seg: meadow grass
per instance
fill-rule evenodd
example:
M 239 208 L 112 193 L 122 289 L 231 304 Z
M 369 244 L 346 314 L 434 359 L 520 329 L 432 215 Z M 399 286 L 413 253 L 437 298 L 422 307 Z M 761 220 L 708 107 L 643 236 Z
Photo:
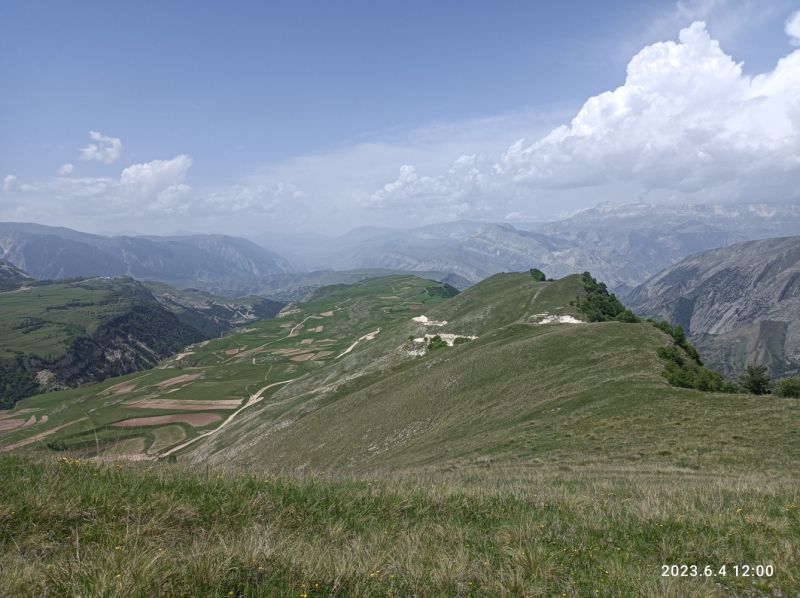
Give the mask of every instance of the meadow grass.
M 516 466 L 482 466 L 368 474 L 292 473 L 130 462 L 93 464 L 32 452 L 0 456 L 0 586 L 6 596 L 152 597 L 157 596 L 605 596 L 688 597 L 711 596 L 796 596 L 800 590 L 800 488 L 796 479 L 754 474 L 711 474 L 673 468 Z M 727 567 L 727 577 L 662 577 L 662 564 Z M 733 565 L 772 565 L 772 578 L 734 577 Z

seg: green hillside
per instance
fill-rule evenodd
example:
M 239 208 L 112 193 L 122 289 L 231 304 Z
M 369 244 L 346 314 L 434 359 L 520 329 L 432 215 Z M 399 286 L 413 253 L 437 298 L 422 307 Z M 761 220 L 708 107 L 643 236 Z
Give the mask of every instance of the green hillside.
M 77 279 L 73 281 L 45 282 L 37 281 L 29 288 L 0 294 L 0 311 L 3 315 L 0 326 L 0 405 L 8 409 L 18 400 L 39 391 L 78 386 L 154 366 L 160 361 L 185 345 L 205 338 L 201 332 L 181 322 L 175 314 L 159 305 L 128 293 L 122 287 L 124 280 L 115 286 L 101 281 Z
M 0 473 L 8 483 L 0 493 L 0 520 L 7 534 L 0 539 L 0 579 L 11 595 L 196 596 L 626 596 L 735 597 L 793 595 L 800 590 L 800 525 L 796 466 L 800 453 L 800 402 L 794 399 L 718 394 L 669 386 L 657 350 L 674 340 L 650 323 L 586 322 L 573 301 L 587 292 L 580 276 L 539 283 L 527 272 L 496 275 L 451 298 L 445 285 L 404 275 L 318 289 L 304 302 L 290 305 L 276 318 L 248 324 L 224 338 L 195 343 L 152 370 L 109 380 L 94 386 L 32 397 L 0 417 Z M 712 567 L 712 577 L 663 577 L 662 565 Z M 770 565 L 771 575 L 734 576 L 733 567 Z

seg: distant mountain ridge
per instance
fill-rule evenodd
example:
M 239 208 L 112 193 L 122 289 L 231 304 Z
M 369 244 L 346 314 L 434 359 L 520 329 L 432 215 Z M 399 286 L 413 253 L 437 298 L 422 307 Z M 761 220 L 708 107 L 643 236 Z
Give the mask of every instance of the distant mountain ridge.
M 498 272 L 522 270 L 537 267 L 556 278 L 589 270 L 613 288 L 625 290 L 633 287 L 689 255 L 747 240 L 800 234 L 800 207 L 793 205 L 759 205 L 713 206 L 625 204 L 604 203 L 557 222 L 519 225 L 526 230 L 508 224 L 458 221 L 407 229 L 361 227 L 334 239 L 314 234 L 266 234 L 253 240 L 287 256 L 301 267 L 333 270 L 376 268 L 453 272 L 474 283 Z
M 753 363 L 766 363 L 774 375 L 787 375 L 800 371 L 800 236 L 745 242 L 691 256 L 660 273 L 624 296 L 624 300 L 636 313 L 681 324 L 694 339 L 704 358 L 716 368 L 730 375 Z
M 283 257 L 246 239 L 221 235 L 199 235 L 180 237 L 107 237 L 78 232 L 69 229 L 24 223 L 0 223 L 0 258 L 8 261 L 39 279 L 57 279 L 81 276 L 130 276 L 140 279 L 170 281 L 228 276 L 239 277 L 260 276 L 293 272 L 297 269 Z
M 0 257 L 42 279 L 83 275 L 126 276 L 233 296 L 268 293 L 286 287 L 295 286 L 327 270 L 342 271 L 373 269 L 451 273 L 473 284 L 496 273 L 540 268 L 553 278 L 590 271 L 616 291 L 627 291 L 690 255 L 744 241 L 800 234 L 800 205 L 748 205 L 714 206 L 624 204 L 604 203 L 557 222 L 518 225 L 461 220 L 406 229 L 361 226 L 335 238 L 310 232 L 268 232 L 249 240 L 223 235 L 109 237 L 32 224 L 0 223 Z

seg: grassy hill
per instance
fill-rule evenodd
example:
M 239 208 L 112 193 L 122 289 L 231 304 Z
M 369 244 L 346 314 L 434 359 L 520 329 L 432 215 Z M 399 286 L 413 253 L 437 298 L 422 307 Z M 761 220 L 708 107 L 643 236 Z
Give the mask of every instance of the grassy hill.
M 206 338 L 199 330 L 183 324 L 175 314 L 159 305 L 113 288 L 107 284 L 81 280 L 73 282 L 39 283 L 29 288 L 0 294 L 0 310 L 4 314 L 0 326 L 0 363 L 4 384 L 0 384 L 0 398 L 5 408 L 12 407 L 15 401 L 37 391 L 81 385 L 155 366 L 158 362 L 187 344 Z
M 800 527 L 796 463 L 800 455 L 800 401 L 769 396 L 725 395 L 672 387 L 665 380 L 657 350 L 673 339 L 648 323 L 589 322 L 569 303 L 586 292 L 580 276 L 538 283 L 527 272 L 496 275 L 449 299 L 445 285 L 404 275 L 324 288 L 272 319 L 249 324 L 226 337 L 194 344 L 158 367 L 84 388 L 32 397 L 1 417 L 3 452 L 0 471 L 8 483 L 0 493 L 0 521 L 8 532 L 0 541 L 0 581 L 16 595 L 190 596 L 199 595 L 276 596 L 786 596 L 800 591 Z M 662 577 L 663 565 L 727 567 L 725 577 Z M 771 565 L 773 576 L 732 576 L 733 566 Z

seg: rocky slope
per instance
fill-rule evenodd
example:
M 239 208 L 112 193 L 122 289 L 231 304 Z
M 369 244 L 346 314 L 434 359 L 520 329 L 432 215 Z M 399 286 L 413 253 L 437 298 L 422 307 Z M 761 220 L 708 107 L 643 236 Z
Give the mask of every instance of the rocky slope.
M 32 282 L 34 279 L 21 269 L 4 260 L 0 260 L 0 292 L 4 292 L 16 289 L 22 286 L 27 282 Z
M 745 364 L 767 363 L 774 375 L 787 375 L 800 369 L 800 237 L 787 237 L 740 243 L 691 256 L 655 276 L 625 296 L 625 301 L 636 313 L 682 325 L 697 342 L 702 355 L 712 365 L 730 375 L 741 369 Z

